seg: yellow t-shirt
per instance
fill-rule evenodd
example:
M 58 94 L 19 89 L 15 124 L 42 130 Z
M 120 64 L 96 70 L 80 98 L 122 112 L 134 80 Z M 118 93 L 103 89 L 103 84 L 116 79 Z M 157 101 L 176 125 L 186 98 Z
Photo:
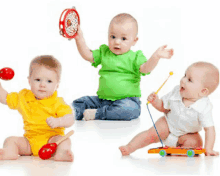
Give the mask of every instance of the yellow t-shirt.
M 67 114 L 71 114 L 73 112 L 72 111 L 71 107 L 64 102 L 63 98 L 57 97 L 57 91 L 55 91 L 53 95 L 51 97 L 40 100 L 36 99 L 34 94 L 33 94 L 31 90 L 26 89 L 22 89 L 19 93 L 13 92 L 8 94 L 7 97 L 7 105 L 12 109 L 18 110 L 19 112 L 23 117 L 25 136 L 42 135 L 49 132 L 53 134 L 54 135 L 64 135 L 64 132 L 65 128 L 57 128 L 53 129 L 48 126 L 46 122 L 46 118 L 52 117 L 57 118 L 62 117 Z

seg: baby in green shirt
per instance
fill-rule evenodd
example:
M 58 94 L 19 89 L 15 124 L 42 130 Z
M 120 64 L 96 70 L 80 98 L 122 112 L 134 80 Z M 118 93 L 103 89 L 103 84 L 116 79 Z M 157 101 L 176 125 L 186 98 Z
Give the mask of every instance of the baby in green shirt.
M 139 97 L 141 97 L 140 85 L 141 75 L 149 74 L 156 66 L 160 58 L 171 58 L 173 54 L 173 49 L 166 49 L 166 45 L 158 48 L 148 61 L 140 50 L 136 52 L 130 50 L 132 46 L 134 46 L 138 40 L 137 34 L 138 32 L 138 25 L 136 19 L 129 14 L 123 13 L 114 17 L 110 22 L 108 34 L 108 45 L 101 45 L 99 49 L 95 50 L 90 50 L 86 44 L 81 29 L 79 25 L 77 35 L 75 38 L 76 44 L 79 52 L 84 59 L 92 63 L 93 67 L 97 67 L 100 63 L 102 67 L 99 72 L 100 77 L 99 82 L 99 88 L 97 92 L 97 96 L 85 96 L 73 101 L 72 105 L 75 109 L 76 113 L 76 119 L 81 121 L 84 117 L 84 120 L 131 120 L 139 117 L 140 113 L 140 102 Z

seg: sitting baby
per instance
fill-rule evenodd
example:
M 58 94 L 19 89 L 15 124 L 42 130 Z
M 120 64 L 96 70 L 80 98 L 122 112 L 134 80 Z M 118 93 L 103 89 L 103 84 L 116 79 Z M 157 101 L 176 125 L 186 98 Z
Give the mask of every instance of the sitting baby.
M 155 124 L 158 132 L 161 138 L 167 146 L 194 147 L 201 147 L 203 144 L 202 139 L 198 132 L 204 127 L 205 133 L 205 142 L 206 156 L 213 155 L 219 155 L 219 153 L 213 150 L 215 139 L 215 132 L 214 123 L 212 117 L 212 105 L 208 97 L 212 93 L 215 91 L 218 86 L 219 82 L 219 72 L 217 68 L 210 63 L 204 62 L 196 62 L 187 68 L 185 76 L 180 80 L 180 86 L 176 86 L 171 92 L 159 99 L 155 93 L 153 93 L 147 98 L 151 103 L 157 110 L 165 113 L 165 116 L 161 117 Z M 128 155 L 133 152 L 150 144 L 159 142 L 159 139 L 155 130 L 153 126 L 148 130 L 140 133 L 131 140 L 126 146 L 121 146 L 120 149 L 123 155 Z
M 73 125 L 74 121 L 74 116 L 71 107 L 65 103 L 61 97 L 57 97 L 57 89 L 59 85 L 61 73 L 61 65 L 57 59 L 49 55 L 41 56 L 34 58 L 30 65 L 29 76 L 28 78 L 31 89 L 32 90 L 24 89 L 17 93 L 15 92 L 9 93 L 0 85 L 0 102 L 9 106 L 9 108 L 17 110 L 23 116 L 24 128 L 25 132 L 23 137 L 16 137 L 18 136 L 9 137 L 4 141 L 3 149 L 0 149 L 0 160 L 11 160 L 18 159 L 18 155 L 32 155 L 37 156 L 39 150 L 44 144 L 57 142 L 64 134 L 65 128 Z M 67 139 L 58 146 L 53 160 L 60 161 L 73 161 L 73 154 L 71 150 L 71 143 L 70 139 Z

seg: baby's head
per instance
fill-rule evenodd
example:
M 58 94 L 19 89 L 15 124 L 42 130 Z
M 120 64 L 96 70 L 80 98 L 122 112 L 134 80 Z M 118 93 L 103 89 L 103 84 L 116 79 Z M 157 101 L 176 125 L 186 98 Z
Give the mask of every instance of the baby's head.
M 108 40 L 109 48 L 114 54 L 119 55 L 123 54 L 129 51 L 131 47 L 135 45 L 138 39 L 137 35 L 138 31 L 138 25 L 136 19 L 129 14 L 123 13 L 121 14 L 119 14 L 112 19 L 109 26 Z
M 61 65 L 58 60 L 53 57 L 54 56 L 47 55 L 43 55 L 37 57 L 32 60 L 30 65 L 29 72 L 29 78 L 28 76 L 29 83 L 31 87 L 31 91 L 34 93 L 36 98 L 39 99 L 43 99 L 51 96 L 57 89 L 59 85 L 61 74 Z
M 206 62 L 196 62 L 189 66 L 186 71 L 185 76 L 181 79 L 180 84 L 180 93 L 182 97 L 197 100 L 201 98 L 209 95 L 214 92 L 217 87 L 218 87 L 219 81 L 219 70 L 213 64 Z

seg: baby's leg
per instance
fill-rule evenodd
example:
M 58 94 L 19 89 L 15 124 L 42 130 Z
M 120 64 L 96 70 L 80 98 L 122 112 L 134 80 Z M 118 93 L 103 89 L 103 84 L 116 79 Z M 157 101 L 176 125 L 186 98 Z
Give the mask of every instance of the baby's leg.
M 138 118 L 140 114 L 140 109 L 141 109 L 139 97 L 127 97 L 129 98 L 119 99 L 121 100 L 110 101 L 106 100 L 106 101 L 102 103 L 102 107 L 98 108 L 96 113 L 95 118 L 97 120 L 121 120 L 130 121 L 130 120 Z
M 18 159 L 19 156 L 17 155 L 30 155 L 32 154 L 30 145 L 28 141 L 25 137 L 16 137 L 12 136 L 14 137 L 9 137 L 5 140 L 3 145 L 3 149 L 0 149 L 0 160 L 13 160 Z
M 62 142 L 58 145 L 57 149 L 54 155 L 54 160 L 57 161 L 67 161 L 72 162 L 74 158 L 73 154 L 71 150 L 71 140 L 68 138 Z M 58 140 L 62 138 L 62 136 L 54 136 L 49 139 L 48 143 L 54 143 L 58 141 Z
M 137 150 L 138 149 L 142 148 L 149 145 L 149 144 L 156 143 L 160 141 L 155 129 L 153 128 L 155 127 L 151 127 L 149 130 L 145 131 L 142 132 L 137 135 L 125 146 L 122 146 L 118 148 L 121 150 L 122 155 L 128 155 L 133 152 Z M 155 124 L 158 132 L 160 136 L 161 139 L 163 140 L 167 138 L 169 134 L 169 130 L 165 117 L 161 117 Z
M 94 109 L 92 110 L 99 108 L 101 105 L 100 98 L 99 100 L 98 96 L 85 96 L 83 97 L 82 97 L 73 101 L 72 105 L 74 108 L 76 112 L 76 119 L 78 120 L 82 120 L 83 118 L 83 114 L 86 109 Z
M 199 133 L 198 132 L 196 133 L 189 133 L 179 137 L 178 142 L 179 145 L 178 146 L 187 148 L 190 147 L 194 148 L 198 147 L 202 147 L 203 146 L 203 142 L 201 137 Z

